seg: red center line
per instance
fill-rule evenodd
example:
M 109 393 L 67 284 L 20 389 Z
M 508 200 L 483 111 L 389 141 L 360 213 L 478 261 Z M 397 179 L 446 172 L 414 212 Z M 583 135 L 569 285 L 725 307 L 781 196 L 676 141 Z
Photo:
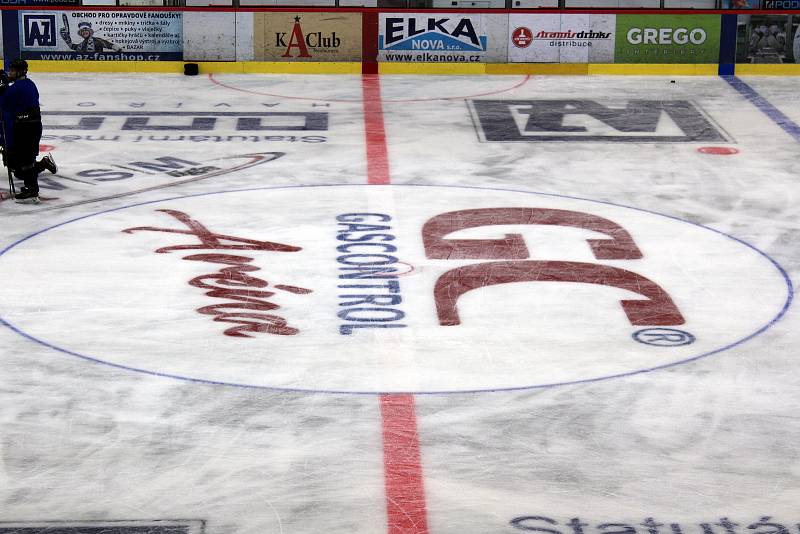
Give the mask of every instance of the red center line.
M 230 90 L 244 93 L 283 99 L 308 101 L 323 102 L 354 103 L 360 102 L 360 100 L 354 98 L 348 99 L 336 99 L 317 97 L 290 95 L 253 90 L 239 87 L 218 80 L 213 73 L 208 73 L 207 78 L 212 84 Z M 427 98 L 395 99 L 382 99 L 382 102 L 399 103 L 421 103 L 437 101 L 445 101 L 466 100 L 486 96 L 490 96 L 510 92 L 528 83 L 531 79 L 531 75 L 525 75 L 521 80 L 517 81 L 514 85 L 482 93 L 450 96 L 439 96 Z
M 367 168 L 368 183 L 372 185 L 386 185 L 390 183 L 389 165 L 381 97 L 380 82 L 377 74 L 363 74 L 362 79 L 364 119 L 365 123 Z
M 428 534 L 427 513 L 414 402 L 414 396 L 409 394 L 388 394 L 381 396 L 381 407 L 383 432 L 384 468 L 388 523 L 388 534 Z
M 384 471 L 388 524 L 388 534 L 428 534 L 427 513 L 419 442 L 413 394 L 385 394 L 380 397 L 384 462 Z M 377 74 L 363 74 L 362 81 L 366 139 L 367 175 L 369 185 L 390 185 L 389 163 L 380 89 L 380 81 Z

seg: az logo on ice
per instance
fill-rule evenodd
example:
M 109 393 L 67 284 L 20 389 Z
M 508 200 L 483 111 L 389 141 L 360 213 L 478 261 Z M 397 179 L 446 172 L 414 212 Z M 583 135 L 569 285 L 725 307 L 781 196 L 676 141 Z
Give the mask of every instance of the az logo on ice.
M 379 35 L 379 49 L 404 50 L 476 51 L 485 51 L 487 47 L 487 39 L 485 35 L 478 36 L 470 18 L 456 19 L 431 17 L 420 19 L 413 17 L 400 17 L 394 18 L 386 17 L 383 35 Z
M 55 15 L 46 15 L 38 14 L 34 15 L 28 14 L 23 14 L 24 44 L 25 47 L 53 47 L 57 45 L 56 38 L 56 28 Z

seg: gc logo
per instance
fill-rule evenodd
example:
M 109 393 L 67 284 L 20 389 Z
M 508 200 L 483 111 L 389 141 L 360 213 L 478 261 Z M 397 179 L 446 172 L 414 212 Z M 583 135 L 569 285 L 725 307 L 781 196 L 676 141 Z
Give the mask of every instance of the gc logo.
M 453 269 L 440 276 L 435 284 L 434 295 L 439 323 L 444 326 L 460 325 L 457 303 L 460 296 L 473 289 L 499 284 L 518 282 L 574 282 L 612 286 L 641 294 L 648 300 L 622 300 L 620 303 L 631 325 L 640 326 L 663 326 L 682 325 L 685 320 L 668 293 L 655 282 L 632 271 L 600 264 L 569 261 L 546 261 L 528 260 L 530 253 L 521 235 L 509 234 L 501 239 L 460 240 L 446 238 L 450 233 L 470 228 L 499 225 L 554 225 L 581 228 L 605 234 L 609 239 L 591 239 L 587 241 L 597 260 L 634 260 L 642 258 L 642 254 L 629 233 L 622 227 L 612 221 L 592 214 L 558 209 L 524 208 L 488 208 L 454 211 L 437 215 L 426 222 L 421 231 L 426 254 L 429 259 L 474 259 L 501 260 L 468 265 Z

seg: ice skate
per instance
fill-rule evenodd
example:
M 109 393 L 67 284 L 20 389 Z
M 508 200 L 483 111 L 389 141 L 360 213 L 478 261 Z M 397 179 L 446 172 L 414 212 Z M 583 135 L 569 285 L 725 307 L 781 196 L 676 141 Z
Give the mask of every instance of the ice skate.
M 41 161 L 45 169 L 47 169 L 50 173 L 55 174 L 57 173 L 58 169 L 57 165 L 51 153 L 49 153 L 43 157 Z
M 35 194 L 23 187 L 21 191 L 15 195 L 15 202 L 19 204 L 36 204 L 41 203 L 37 193 Z

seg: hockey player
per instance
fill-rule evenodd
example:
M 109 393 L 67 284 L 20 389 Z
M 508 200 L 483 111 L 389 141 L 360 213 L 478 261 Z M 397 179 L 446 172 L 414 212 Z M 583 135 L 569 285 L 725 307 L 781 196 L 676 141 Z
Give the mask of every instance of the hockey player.
M 4 163 L 15 176 L 24 181 L 24 186 L 15 197 L 16 203 L 35 204 L 39 202 L 38 176 L 45 168 L 55 175 L 58 169 L 50 153 L 37 162 L 42 129 L 38 90 L 33 81 L 27 78 L 28 65 L 26 61 L 20 59 L 11 62 L 8 74 L 0 70 L 0 109 L 2 113 L 2 142 Z

